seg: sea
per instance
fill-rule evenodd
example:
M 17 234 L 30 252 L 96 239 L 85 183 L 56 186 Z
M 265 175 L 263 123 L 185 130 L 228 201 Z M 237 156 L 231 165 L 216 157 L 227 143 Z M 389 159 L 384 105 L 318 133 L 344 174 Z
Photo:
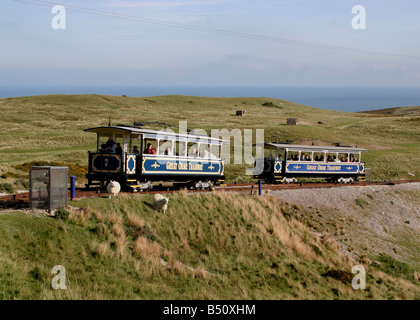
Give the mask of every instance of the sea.
M 261 97 L 281 99 L 304 105 L 330 110 L 350 112 L 356 112 L 388 108 L 414 106 L 420 106 L 420 87 L 308 87 L 230 86 L 135 86 L 131 87 L 113 86 L 92 86 L 74 87 L 70 86 L 50 87 L 4 87 L 0 88 L 0 98 L 54 94 L 95 94 L 140 97 L 145 97 L 165 95 L 181 95 L 215 97 Z

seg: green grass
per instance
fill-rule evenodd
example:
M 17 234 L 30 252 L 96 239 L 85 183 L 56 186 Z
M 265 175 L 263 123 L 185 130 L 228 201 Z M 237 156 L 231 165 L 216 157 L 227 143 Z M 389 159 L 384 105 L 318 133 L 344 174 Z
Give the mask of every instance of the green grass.
M 418 282 L 413 275 L 417 272 L 408 264 L 397 260 L 387 255 L 383 254 L 378 256 L 375 265 L 381 270 L 387 273 L 396 277 L 403 278 L 414 283 L 414 284 L 418 284 Z
M 301 209 L 280 202 L 276 199 L 268 197 L 254 197 L 225 193 L 188 195 L 182 191 L 170 197 L 169 207 L 165 214 L 153 210 L 151 196 L 126 195 L 110 200 L 104 197 L 73 201 L 68 216 L 63 210 L 61 220 L 29 212 L 3 212 L 0 216 L 0 249 L 1 253 L 0 274 L 0 298 L 5 299 L 357 299 L 420 298 L 420 284 L 403 279 L 386 265 L 377 268 L 369 266 L 367 290 L 353 290 L 348 280 L 353 264 L 338 252 L 334 242 L 322 241 L 303 224 L 292 218 L 292 213 L 297 215 Z M 51 288 L 51 268 L 59 264 L 66 268 L 66 290 L 55 290 Z
M 205 129 L 209 134 L 211 129 L 264 129 L 266 142 L 291 140 L 295 143 L 329 145 L 335 142 L 370 149 L 363 158 L 372 169 L 372 179 L 420 179 L 420 169 L 416 160 L 420 158 L 418 117 L 420 113 L 418 107 L 399 108 L 390 117 L 379 114 L 349 113 L 339 112 L 309 107 L 278 99 L 264 98 L 215 98 L 184 96 L 162 96 L 141 98 L 95 95 L 49 95 L 41 96 L 0 99 L 0 110 L 2 114 L 0 125 L 8 130 L 3 132 L 0 147 L 2 157 L 0 165 L 0 183 L 7 182 L 20 186 L 13 175 L 20 175 L 20 179 L 27 178 L 27 173 L 16 167 L 32 161 L 43 161 L 73 165 L 86 170 L 87 164 L 87 151 L 96 148 L 96 138 L 94 134 L 86 133 L 82 130 L 94 126 L 107 125 L 110 116 L 112 124 L 131 124 L 136 121 L 161 121 L 177 126 L 179 121 L 188 121 L 188 129 L 200 128 Z M 227 165 L 227 174 L 229 181 L 248 181 L 249 177 L 244 175 L 244 168 L 250 165 Z M 299 126 L 285 126 L 287 117 L 299 118 Z M 239 117 L 235 116 L 237 110 L 245 110 L 245 116 Z M 81 185 L 84 181 L 81 174 L 78 180 Z M 317 121 L 322 121 L 324 125 L 319 125 Z

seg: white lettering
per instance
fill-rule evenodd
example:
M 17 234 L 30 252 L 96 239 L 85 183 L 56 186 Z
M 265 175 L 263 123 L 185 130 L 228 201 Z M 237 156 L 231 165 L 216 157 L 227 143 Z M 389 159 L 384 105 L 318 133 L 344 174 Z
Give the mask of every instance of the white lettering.
M 352 9 L 352 13 L 357 15 L 353 17 L 352 22 L 352 28 L 355 30 L 364 29 L 362 30 L 366 29 L 366 10 L 364 6 L 360 5 L 354 5 Z
M 354 274 L 358 273 L 357 274 L 352 280 L 352 285 L 353 289 L 357 290 L 360 289 L 366 289 L 366 275 L 365 268 L 361 265 L 357 265 L 352 268 L 352 273 Z
M 53 17 L 52 22 L 52 28 L 56 30 L 63 29 L 61 30 L 65 30 L 66 28 L 66 10 L 64 6 L 60 5 L 55 5 L 52 9 L 52 14 L 56 14 L 57 15 Z
M 66 277 L 66 272 L 64 267 L 60 265 L 57 265 L 53 267 L 51 272 L 52 272 L 53 275 L 57 274 L 52 280 L 52 288 L 57 290 L 58 289 L 66 289 L 65 281 Z M 56 273 L 59 272 L 59 274 Z

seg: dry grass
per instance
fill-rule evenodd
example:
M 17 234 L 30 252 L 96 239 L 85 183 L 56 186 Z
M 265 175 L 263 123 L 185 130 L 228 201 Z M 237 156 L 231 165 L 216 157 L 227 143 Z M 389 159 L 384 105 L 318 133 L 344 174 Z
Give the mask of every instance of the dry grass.
M 397 281 L 396 277 L 385 274 L 383 279 L 373 265 L 368 271 L 373 280 L 369 291 L 354 291 L 349 285 L 332 278 L 321 276 L 331 269 L 349 272 L 354 264 L 336 251 L 327 235 L 320 238 L 301 222 L 294 218 L 292 214 L 303 215 L 302 208 L 293 207 L 271 197 L 258 197 L 222 192 L 187 195 L 179 191 L 172 196 L 167 215 L 160 215 L 150 206 L 153 198 L 149 195 L 129 195 L 110 201 L 104 198 L 82 199 L 71 203 L 82 208 L 87 206 L 89 215 L 79 214 L 84 219 L 82 224 L 54 219 L 45 224 L 39 218 L 25 217 L 20 232 L 8 234 L 15 226 L 0 216 L 0 234 L 6 234 L 11 251 L 3 242 L 1 248 L 8 260 L 0 265 L 0 273 L 9 268 L 16 274 L 30 272 L 38 265 L 37 273 L 46 278 L 49 271 L 42 268 L 37 264 L 48 265 L 57 260 L 57 254 L 66 262 L 74 289 L 65 296 L 54 298 L 169 299 L 357 299 L 386 298 L 389 292 L 394 298 L 417 297 L 420 290 L 414 283 Z M 33 260 L 27 260 L 27 251 L 33 249 Z M 46 291 L 39 290 L 41 297 L 53 297 Z M 21 275 L 22 283 L 27 283 L 26 276 Z M 65 226 L 67 232 L 62 232 L 61 225 Z
M 96 239 L 91 243 L 90 248 L 91 252 L 99 256 L 106 256 L 109 251 L 109 243 L 107 242 L 98 242 Z
M 129 212 L 127 215 L 127 224 L 132 227 L 141 228 L 145 226 L 145 222 L 137 215 L 133 213 Z
M 112 230 L 118 240 L 122 243 L 124 243 L 126 240 L 126 233 L 122 224 L 114 224 L 112 228 Z
M 161 246 L 153 242 L 148 239 L 143 237 L 139 237 L 135 242 L 134 247 L 134 252 L 140 256 L 146 259 L 154 260 L 161 257 L 163 250 Z
M 117 237 L 114 242 L 115 246 L 115 254 L 118 259 L 122 261 L 124 261 L 129 257 L 129 253 L 127 251 L 125 239 L 123 240 L 124 239 Z

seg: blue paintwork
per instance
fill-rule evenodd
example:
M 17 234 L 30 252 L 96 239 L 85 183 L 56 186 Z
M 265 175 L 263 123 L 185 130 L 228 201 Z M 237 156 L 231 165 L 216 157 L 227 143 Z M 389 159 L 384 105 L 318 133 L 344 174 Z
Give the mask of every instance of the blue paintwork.
M 311 162 L 287 161 L 285 171 L 287 173 L 317 173 L 340 174 L 356 174 L 364 172 L 364 167 L 363 163 L 351 162 Z M 281 163 L 279 160 L 275 162 Z
M 223 161 L 216 159 L 188 158 L 182 158 L 166 156 L 143 156 L 142 170 L 142 174 L 148 174 L 155 175 L 168 174 L 207 175 L 223 175 L 224 169 L 224 165 Z
M 135 166 L 135 162 L 133 158 L 130 158 L 127 163 L 127 165 L 130 171 L 134 170 Z
M 122 168 L 121 155 L 117 154 L 105 154 L 97 153 L 95 154 L 91 154 L 91 158 L 92 164 L 91 162 L 93 172 L 106 172 L 115 173 L 120 172 Z

